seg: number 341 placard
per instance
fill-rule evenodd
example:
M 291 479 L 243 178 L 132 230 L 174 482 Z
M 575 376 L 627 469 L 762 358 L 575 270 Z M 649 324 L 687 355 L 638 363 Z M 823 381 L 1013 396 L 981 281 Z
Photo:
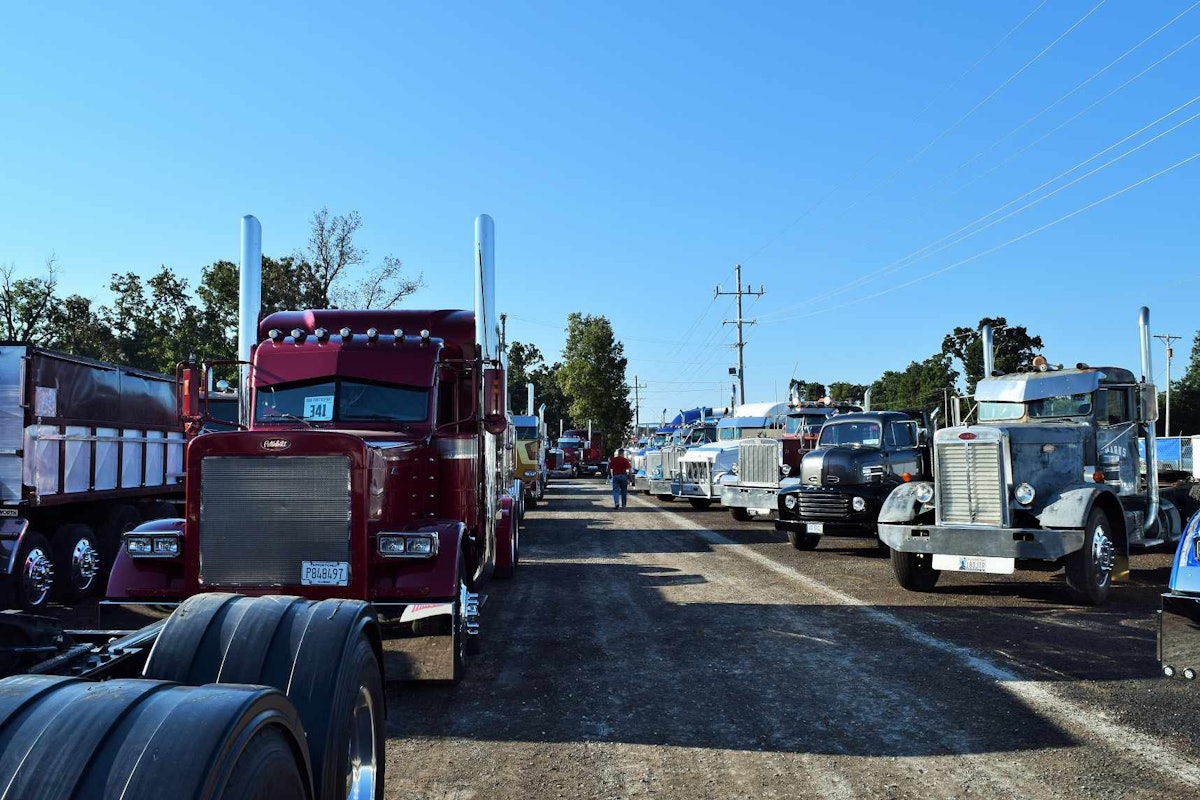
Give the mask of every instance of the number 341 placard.
M 321 421 L 331 421 L 333 414 L 334 396 L 314 396 L 305 398 L 304 418 L 308 420 Z

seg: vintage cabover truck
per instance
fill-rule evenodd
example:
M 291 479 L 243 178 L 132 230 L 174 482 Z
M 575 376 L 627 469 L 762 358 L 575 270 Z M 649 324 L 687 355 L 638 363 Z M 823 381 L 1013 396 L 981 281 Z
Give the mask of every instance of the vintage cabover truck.
M 798 471 L 802 455 L 815 447 L 820 428 L 835 413 L 852 409 L 848 407 L 805 402 L 800 404 L 793 403 L 788 413 L 782 435 L 779 439 L 764 437 L 745 438 L 738 441 L 737 458 L 730 471 L 721 477 L 721 504 L 727 507 L 735 520 L 747 521 L 754 517 L 766 517 L 775 514 L 780 481 L 792 473 Z
M 779 491 L 775 529 L 786 533 L 790 543 L 798 550 L 813 550 L 824 534 L 849 536 L 876 536 L 876 519 L 886 498 L 900 483 L 929 478 L 929 451 L 921 440 L 918 421 L 907 413 L 886 411 L 850 413 L 833 416 L 821 427 L 816 448 L 804 454 L 793 480 Z
M 740 441 L 755 438 L 777 440 L 782 434 L 788 408 L 787 403 L 750 403 L 737 406 L 732 416 L 722 416 L 717 423 L 717 438 L 713 443 L 691 448 L 680 456 L 672 489 L 674 496 L 685 498 L 695 508 L 707 508 L 722 499 L 722 480 L 730 474 L 738 459 Z
M 1 343 L 0 348 L 0 606 L 28 610 L 44 607 L 53 593 L 63 602 L 77 601 L 102 587 L 124 533 L 147 519 L 178 516 L 170 501 L 182 499 L 185 433 L 177 411 L 177 381 L 172 377 L 18 343 Z
M 943 570 L 1012 573 L 1016 568 L 1065 566 L 1067 583 L 1077 600 L 1091 605 L 1106 602 L 1113 576 L 1126 572 L 1129 550 L 1178 539 L 1181 528 L 1179 511 L 1159 492 L 1154 433 L 1157 412 L 1150 357 L 1149 311 L 1141 309 L 1142 379 L 1122 368 L 1079 365 L 1072 369 L 1052 368 L 1039 356 L 1033 372 L 997 375 L 980 380 L 976 390 L 978 423 L 939 430 L 934 437 L 934 482 L 916 481 L 901 486 L 890 496 L 880 516 L 880 537 L 891 549 L 896 580 L 908 590 L 928 591 Z M 1139 436 L 1146 437 L 1147 462 L 1143 478 L 1137 444 Z
M 459 679 L 468 642 L 479 630 L 478 586 L 486 576 L 510 577 L 519 559 L 514 498 L 504 479 L 505 385 L 495 326 L 490 217 L 477 220 L 476 311 L 317 310 L 274 313 L 261 321 L 250 374 L 250 417 L 245 430 L 201 435 L 188 446 L 185 519 L 145 525 L 128 534 L 108 586 L 107 612 L 157 613 L 201 592 L 234 592 L 247 595 L 292 594 L 314 600 L 353 599 L 369 602 L 380 619 L 388 677 Z
M 1193 682 L 1200 673 L 1200 513 L 1196 513 L 1189 520 L 1177 548 L 1169 580 L 1169 591 L 1162 595 L 1162 608 L 1159 617 L 1158 640 L 1158 656 L 1163 674 L 1168 677 L 1180 677 Z

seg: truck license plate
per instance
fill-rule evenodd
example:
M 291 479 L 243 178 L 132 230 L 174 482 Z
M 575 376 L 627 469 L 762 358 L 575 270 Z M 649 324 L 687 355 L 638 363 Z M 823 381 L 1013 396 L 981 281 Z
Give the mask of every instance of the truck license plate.
M 932 560 L 932 568 L 937 570 L 998 574 L 1013 574 L 1015 570 L 1015 559 L 1000 557 L 978 557 L 942 554 L 934 554 Z
M 349 562 L 303 561 L 302 568 L 301 585 L 328 586 L 348 586 Z
M 823 534 L 823 523 L 818 522 L 816 523 L 805 523 L 805 529 L 807 533 L 816 534 Z

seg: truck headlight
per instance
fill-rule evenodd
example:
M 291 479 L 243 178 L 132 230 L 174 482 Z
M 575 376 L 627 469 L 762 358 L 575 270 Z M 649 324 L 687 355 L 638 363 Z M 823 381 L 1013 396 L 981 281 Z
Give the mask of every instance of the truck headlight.
M 734 475 L 738 475 L 738 463 L 734 462 L 730 468 L 730 472 Z
M 175 533 L 130 533 L 124 535 L 124 542 L 126 551 L 131 557 L 138 558 L 156 557 L 163 558 L 171 558 L 180 555 L 180 536 Z
M 392 533 L 379 533 L 377 540 L 377 547 L 379 555 L 389 558 L 427 558 L 435 556 L 438 551 L 438 539 L 436 534 L 430 533 L 412 533 L 408 534 Z
M 534 477 L 538 474 L 536 470 L 525 470 L 523 473 L 524 477 Z
M 781 472 L 784 477 L 787 477 L 790 473 L 792 469 L 791 465 L 787 464 L 783 464 L 781 468 Z
M 125 535 L 125 545 L 127 553 L 132 557 L 150 555 L 153 553 L 153 546 L 152 537 L 140 535 L 135 536 Z
M 852 498 L 851 505 L 854 512 L 863 512 L 866 508 L 866 502 L 864 498 L 856 496 Z
M 798 500 L 795 494 L 789 494 L 785 496 L 784 503 L 786 508 L 790 510 L 794 510 L 796 508 Z
M 153 536 L 153 551 L 154 555 L 167 556 L 177 556 L 180 551 L 178 536 L 172 534 L 165 536 Z
M 915 486 L 914 493 L 917 500 L 922 503 L 929 503 L 933 498 L 933 494 L 934 494 L 932 485 L 927 483 L 920 483 Z
M 1020 505 L 1029 505 L 1033 500 L 1036 493 L 1033 487 L 1029 484 L 1023 482 L 1016 487 L 1014 491 L 1014 497 Z

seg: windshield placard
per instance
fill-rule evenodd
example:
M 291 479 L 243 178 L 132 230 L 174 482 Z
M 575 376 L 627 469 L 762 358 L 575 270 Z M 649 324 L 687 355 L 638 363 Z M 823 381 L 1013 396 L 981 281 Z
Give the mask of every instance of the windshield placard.
M 304 411 L 303 416 L 305 420 L 322 421 L 331 421 L 333 417 L 334 399 L 334 395 L 321 395 L 319 396 L 308 396 L 304 398 Z

